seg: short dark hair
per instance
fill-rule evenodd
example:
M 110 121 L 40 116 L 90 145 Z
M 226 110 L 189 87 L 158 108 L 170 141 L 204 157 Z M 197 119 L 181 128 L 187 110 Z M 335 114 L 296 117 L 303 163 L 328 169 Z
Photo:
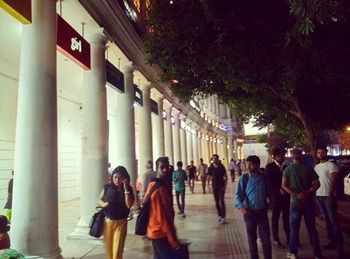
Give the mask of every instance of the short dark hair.
M 327 147 L 324 145 L 319 145 L 321 146 L 317 146 L 316 150 L 319 150 L 320 149 L 325 151 L 328 152 Z
M 246 160 L 248 162 L 250 162 L 255 165 L 259 167 L 260 167 L 260 158 L 258 156 L 254 155 L 250 156 L 248 156 Z
M 200 158 L 200 161 L 203 161 L 203 158 Z
M 178 167 L 182 167 L 183 166 L 183 162 L 182 161 L 178 161 L 177 164 Z
M 156 160 L 155 164 L 156 162 L 156 169 L 158 169 L 159 163 L 165 163 L 169 165 L 169 158 L 167 157 L 160 157 Z
M 271 155 L 275 156 L 278 155 L 284 155 L 286 153 L 284 149 L 280 148 L 276 148 L 271 150 Z
M 5 217 L 7 216 L 1 215 L 0 216 L 0 232 L 3 233 L 8 232 L 10 228 L 8 225 L 8 223 L 9 223 L 7 218 Z
M 217 154 L 213 154 L 212 157 L 217 156 L 215 157 L 219 158 L 219 155 Z

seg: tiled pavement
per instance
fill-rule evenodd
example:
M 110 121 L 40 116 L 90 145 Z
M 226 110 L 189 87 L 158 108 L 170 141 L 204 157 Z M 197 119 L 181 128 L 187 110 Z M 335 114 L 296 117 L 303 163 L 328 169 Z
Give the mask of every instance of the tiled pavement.
M 192 243 L 189 248 L 191 258 L 205 259 L 218 258 L 226 259 L 227 258 L 249 258 L 249 254 L 245 226 L 240 212 L 234 208 L 233 195 L 236 183 L 228 185 L 226 196 L 227 219 L 227 223 L 223 225 L 219 224 L 212 193 L 204 194 L 200 193 L 200 185 L 197 181 L 194 195 L 186 192 L 186 219 L 176 215 L 176 225 L 179 237 Z M 78 220 L 79 212 L 79 200 L 74 200 L 60 204 L 60 244 L 64 258 L 77 258 L 94 259 L 105 258 L 102 244 L 100 240 L 71 240 L 67 239 L 67 235 L 73 231 Z M 134 235 L 134 225 L 135 219 L 129 222 L 124 258 L 137 259 L 143 259 L 152 258 L 152 251 L 150 242 Z M 309 259 L 313 258 L 306 232 L 304 224 L 302 224 L 300 235 L 302 247 L 299 252 L 300 258 Z M 285 258 L 286 250 L 273 247 L 273 258 Z M 322 245 L 327 242 L 325 231 L 321 223 L 318 227 L 319 233 Z M 335 258 L 335 251 L 324 251 L 324 256 L 330 259 Z M 346 246 L 347 252 L 349 255 L 350 241 L 349 237 L 346 237 Z M 281 239 L 284 240 L 284 236 L 281 232 Z M 261 253 L 261 245 L 259 249 Z

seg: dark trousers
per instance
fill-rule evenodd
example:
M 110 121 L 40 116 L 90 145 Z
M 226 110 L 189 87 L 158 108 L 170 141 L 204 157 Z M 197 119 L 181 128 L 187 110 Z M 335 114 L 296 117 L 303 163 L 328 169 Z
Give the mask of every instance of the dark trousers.
M 176 191 L 176 199 L 179 211 L 183 214 L 184 213 L 185 205 L 185 188 L 184 190 L 178 191 Z M 181 198 L 181 203 L 180 200 L 180 196 Z
M 154 259 L 164 259 L 173 258 L 172 256 L 173 252 L 173 248 L 170 245 L 167 239 L 168 238 L 163 238 L 159 239 L 153 239 L 151 240 L 153 249 L 154 257 Z
M 207 177 L 205 176 L 203 177 L 201 176 L 202 189 L 203 193 L 206 193 L 206 185 Z
M 234 182 L 235 178 L 235 170 L 234 169 L 230 169 L 230 173 L 232 182 Z
M 226 217 L 225 199 L 224 194 L 225 196 L 225 188 L 224 187 L 217 189 L 213 189 L 213 192 L 216 206 L 217 212 L 219 217 L 224 218 Z
M 281 214 L 282 214 L 282 218 L 284 231 L 286 235 L 287 243 L 288 244 L 289 243 L 290 231 L 290 224 L 289 220 L 290 210 L 290 204 L 289 197 L 281 197 L 273 208 L 272 211 L 272 217 L 271 222 L 272 228 L 273 240 L 280 242 L 279 233 L 279 219 Z
M 253 212 L 250 214 L 246 214 L 244 217 L 248 239 L 249 248 L 250 252 L 250 259 L 259 259 L 258 253 L 257 242 L 257 231 L 262 243 L 263 253 L 265 259 L 272 259 L 272 253 L 270 239 L 270 235 L 269 224 L 266 210 L 262 210 L 258 212 Z
M 337 214 L 337 202 L 335 197 L 317 196 L 317 202 L 320 209 L 320 211 L 326 223 L 327 230 L 329 239 L 335 244 L 339 246 L 343 246 L 343 238 L 338 219 Z
M 195 178 L 193 177 L 194 178 L 189 178 L 189 184 L 190 190 L 193 194 L 194 190 Z
M 316 257 L 320 257 L 321 255 L 320 243 L 318 233 L 316 229 L 315 222 L 315 210 L 312 198 L 310 200 L 296 204 L 291 202 L 290 209 L 290 225 L 291 231 L 290 233 L 289 252 L 296 254 L 298 253 L 299 231 L 302 216 L 304 216 L 304 220 L 308 233 L 311 246 L 312 246 L 313 252 Z

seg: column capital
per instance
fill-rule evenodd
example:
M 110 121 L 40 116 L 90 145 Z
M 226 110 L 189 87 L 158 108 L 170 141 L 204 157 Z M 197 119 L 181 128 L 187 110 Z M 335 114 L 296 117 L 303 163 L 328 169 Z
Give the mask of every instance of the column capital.
M 139 88 L 143 91 L 150 91 L 152 87 L 151 84 L 151 82 L 147 80 L 140 80 L 140 83 Z
M 128 73 L 132 73 L 136 70 L 135 69 L 133 62 L 129 61 L 121 61 L 120 68 L 121 72 L 125 74 Z
M 164 110 L 170 111 L 171 112 L 172 107 L 172 103 L 170 102 L 166 99 L 165 100 L 164 98 L 163 103 Z
M 102 28 L 98 29 L 100 30 L 96 30 L 88 34 L 87 34 L 86 38 L 88 42 L 92 45 L 94 44 L 107 45 L 108 41 L 108 39 L 103 32 L 104 29 Z
M 179 117 L 181 120 L 186 120 L 187 116 L 181 113 L 180 112 Z

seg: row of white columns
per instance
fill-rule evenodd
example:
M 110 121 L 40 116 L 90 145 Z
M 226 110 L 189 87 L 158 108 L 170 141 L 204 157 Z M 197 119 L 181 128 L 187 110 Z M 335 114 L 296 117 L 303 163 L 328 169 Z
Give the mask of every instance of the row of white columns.
M 60 258 L 60 250 L 58 242 L 58 186 L 57 125 L 56 40 L 56 0 L 38 0 L 32 2 L 32 24 L 23 27 L 23 42 L 21 50 L 17 113 L 15 156 L 15 166 L 16 176 L 14 181 L 13 216 L 11 227 L 12 246 L 26 255 L 40 256 L 46 258 Z M 207 160 L 214 153 L 220 152 L 228 159 L 225 139 L 223 145 L 206 140 L 181 127 L 180 121 L 185 119 L 183 115 L 178 113 L 174 114 L 175 122 L 174 127 L 171 121 L 172 109 L 171 104 L 166 104 L 164 108 L 167 114 L 166 120 L 162 119 L 163 101 L 162 95 L 157 97 L 159 115 L 151 116 L 150 84 L 140 85 L 143 95 L 143 106 L 135 109 L 139 128 L 138 133 L 139 156 L 138 171 L 136 167 L 134 92 L 133 77 L 134 68 L 130 62 L 119 68 L 124 75 L 125 91 L 117 96 L 115 101 L 118 105 L 116 121 L 120 123 L 115 133 L 115 145 L 120 151 L 115 159 L 116 163 L 126 167 L 131 177 L 131 184 L 135 184 L 138 172 L 144 172 L 148 160 L 152 160 L 165 155 L 169 157 L 171 164 L 175 165 L 181 159 L 186 166 L 192 159 L 197 164 L 201 156 Z M 83 119 L 81 207 L 80 218 L 75 231 L 69 237 L 74 238 L 86 236 L 90 219 L 94 212 L 98 195 L 107 179 L 108 149 L 108 135 L 105 54 L 107 39 L 101 32 L 88 37 L 91 47 L 91 70 L 84 72 Z M 233 142 L 228 139 L 229 146 Z

